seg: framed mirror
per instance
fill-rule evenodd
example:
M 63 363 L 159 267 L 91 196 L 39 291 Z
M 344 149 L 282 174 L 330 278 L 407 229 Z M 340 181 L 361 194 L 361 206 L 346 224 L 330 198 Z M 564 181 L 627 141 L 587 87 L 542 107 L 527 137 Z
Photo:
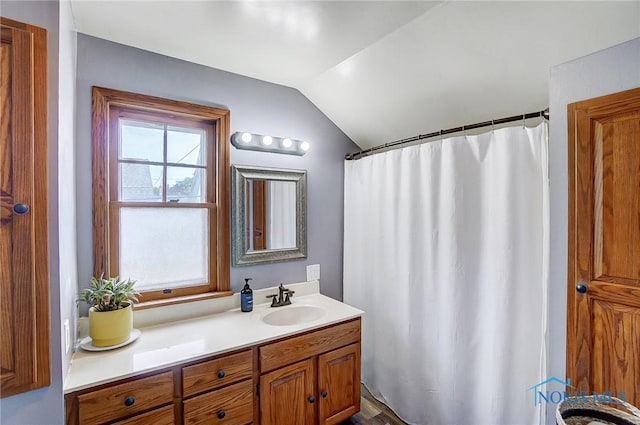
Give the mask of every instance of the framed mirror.
M 306 224 L 306 171 L 285 169 L 232 165 L 232 260 L 234 266 L 238 266 L 288 261 L 307 257 Z

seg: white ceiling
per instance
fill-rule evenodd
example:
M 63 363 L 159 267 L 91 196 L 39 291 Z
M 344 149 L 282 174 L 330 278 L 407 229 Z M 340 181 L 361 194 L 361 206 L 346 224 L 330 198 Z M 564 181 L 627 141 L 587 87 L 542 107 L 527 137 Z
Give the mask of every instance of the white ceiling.
M 640 36 L 640 0 L 617 2 L 608 1 L 534 2 L 504 1 L 435 2 L 413 1 L 171 1 L 71 0 L 78 31 L 101 38 L 299 89 L 362 148 L 426 132 L 543 109 L 548 106 L 548 83 L 550 67 Z

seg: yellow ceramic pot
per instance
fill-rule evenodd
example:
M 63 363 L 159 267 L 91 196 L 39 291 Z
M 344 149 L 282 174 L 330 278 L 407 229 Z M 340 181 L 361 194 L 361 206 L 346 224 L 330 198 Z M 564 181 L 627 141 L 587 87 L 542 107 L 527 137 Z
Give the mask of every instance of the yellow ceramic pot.
M 92 340 L 92 344 L 97 347 L 106 347 L 119 344 L 126 341 L 130 336 L 133 325 L 133 316 L 131 303 L 127 307 L 112 311 L 96 312 L 92 306 L 89 310 L 89 333 Z

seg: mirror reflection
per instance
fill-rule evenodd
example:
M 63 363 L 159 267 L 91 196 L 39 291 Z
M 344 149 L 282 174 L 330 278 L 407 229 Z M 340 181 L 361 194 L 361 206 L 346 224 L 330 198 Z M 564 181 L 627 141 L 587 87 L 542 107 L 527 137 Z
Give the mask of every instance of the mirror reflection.
M 233 265 L 237 266 L 285 261 L 306 258 L 307 252 L 306 227 L 306 171 L 285 169 L 232 165 L 232 172 L 232 253 Z
M 257 179 L 246 179 L 247 206 L 245 220 L 247 224 L 247 238 L 246 242 L 249 252 L 254 251 L 291 248 L 296 248 L 296 183 L 292 181 L 284 181 Z

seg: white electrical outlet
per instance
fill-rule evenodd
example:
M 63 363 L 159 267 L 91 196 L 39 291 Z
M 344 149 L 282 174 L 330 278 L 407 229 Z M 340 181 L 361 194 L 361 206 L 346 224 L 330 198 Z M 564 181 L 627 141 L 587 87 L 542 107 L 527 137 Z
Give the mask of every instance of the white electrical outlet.
M 68 352 L 70 348 L 71 344 L 71 337 L 70 330 L 69 321 L 67 318 L 64 322 L 65 345 L 65 352 Z
M 308 265 L 306 268 L 307 276 L 307 281 L 319 280 L 320 278 L 320 264 L 316 264 L 312 265 Z

